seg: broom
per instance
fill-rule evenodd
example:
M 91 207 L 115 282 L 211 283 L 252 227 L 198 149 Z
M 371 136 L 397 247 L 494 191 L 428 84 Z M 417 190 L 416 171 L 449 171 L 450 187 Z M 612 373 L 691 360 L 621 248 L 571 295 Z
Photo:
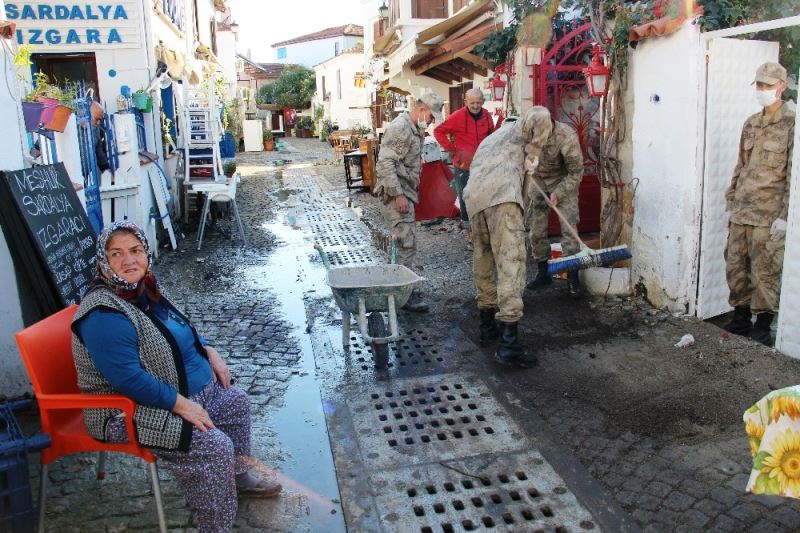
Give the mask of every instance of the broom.
M 553 275 L 564 272 L 569 272 L 596 266 L 606 266 L 622 260 L 629 259 L 633 256 L 625 244 L 596 250 L 588 247 L 580 238 L 576 229 L 566 219 L 562 212 L 555 206 L 550 206 L 557 214 L 562 224 L 562 229 L 566 227 L 570 234 L 580 243 L 581 250 L 575 254 L 554 259 L 548 260 L 548 274 Z M 547 194 L 535 180 L 530 179 L 549 205 L 549 198 Z M 529 211 L 531 206 L 532 200 L 529 204 Z

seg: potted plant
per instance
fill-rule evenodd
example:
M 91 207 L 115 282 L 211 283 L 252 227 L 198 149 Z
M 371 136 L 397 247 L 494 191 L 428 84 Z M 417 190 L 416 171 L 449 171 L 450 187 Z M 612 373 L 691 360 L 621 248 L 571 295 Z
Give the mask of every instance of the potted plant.
M 329 139 L 330 134 L 333 130 L 334 124 L 330 119 L 323 119 L 320 130 L 320 141 L 327 142 Z
M 135 91 L 132 95 L 132 101 L 135 108 L 138 109 L 144 113 L 150 113 L 152 110 L 153 102 L 152 98 L 149 93 L 142 89 Z
M 273 132 L 270 130 L 266 130 L 263 132 L 262 139 L 265 152 L 266 151 L 273 151 L 275 147 Z
M 58 103 L 49 121 L 45 121 L 45 128 L 59 132 L 64 132 L 70 117 L 74 110 L 74 101 L 77 96 L 77 85 L 68 82 L 63 88 L 56 85 L 52 85 L 48 96 L 55 99 Z
M 297 124 L 298 132 L 297 136 L 303 138 L 311 138 L 313 130 L 313 119 L 309 116 L 304 116 L 299 118 Z
M 64 131 L 73 111 L 74 101 L 77 95 L 77 86 L 72 83 L 66 83 L 63 88 L 50 82 L 46 74 L 38 71 L 34 76 L 34 88 L 24 99 L 23 110 L 26 126 L 29 131 L 35 131 L 42 123 L 46 129 L 60 132 Z M 39 116 L 36 125 L 34 122 L 36 109 L 39 109 Z M 40 107 L 31 104 L 38 104 Z
M 225 175 L 229 178 L 233 176 L 236 171 L 237 167 L 236 162 L 231 160 L 224 163 L 223 167 L 223 171 Z

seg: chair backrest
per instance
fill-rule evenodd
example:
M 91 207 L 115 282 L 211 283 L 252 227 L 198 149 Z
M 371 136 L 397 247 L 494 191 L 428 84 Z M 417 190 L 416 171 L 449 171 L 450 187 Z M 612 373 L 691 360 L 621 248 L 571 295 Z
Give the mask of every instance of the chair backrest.
M 223 191 L 213 192 L 209 193 L 211 201 L 220 202 L 226 202 L 231 200 L 235 201 L 238 181 L 238 174 L 234 174 L 233 176 L 229 178 L 228 185 L 227 189 Z
M 77 374 L 72 355 L 71 336 L 72 338 L 71 323 L 78 308 L 78 305 L 72 305 L 32 325 L 16 334 L 16 341 L 33 387 L 34 394 L 66 394 L 79 392 L 77 384 Z

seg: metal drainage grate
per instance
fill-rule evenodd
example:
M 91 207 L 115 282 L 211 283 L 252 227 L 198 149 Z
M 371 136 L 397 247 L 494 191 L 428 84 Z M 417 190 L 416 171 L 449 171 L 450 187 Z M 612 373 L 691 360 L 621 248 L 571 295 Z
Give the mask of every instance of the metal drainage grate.
M 381 465 L 418 463 L 433 460 L 444 460 L 471 455 L 517 449 L 526 446 L 525 438 L 514 422 L 494 399 L 485 386 L 454 375 L 395 381 L 388 389 L 375 389 L 353 401 L 354 421 L 363 450 L 369 450 L 366 461 Z
M 405 469 L 391 473 L 379 472 L 372 476 L 373 485 L 386 489 L 377 492 L 377 509 L 392 509 L 380 518 L 390 529 L 423 533 L 469 531 L 497 528 L 501 530 L 563 533 L 599 529 L 588 512 L 578 502 L 565 486 L 560 478 L 537 452 L 532 452 L 519 456 L 502 456 L 487 462 L 487 458 L 472 458 L 448 465 L 433 464 L 426 468 Z
M 327 254 L 331 266 L 362 266 L 385 262 L 382 258 L 376 255 L 377 253 L 369 249 L 351 249 L 349 250 L 341 250 L 329 251 Z
M 343 233 L 349 233 L 353 231 L 354 227 L 354 223 L 335 222 L 337 223 L 312 223 L 310 226 L 311 231 L 315 236 L 328 235 L 333 235 Z
M 420 365 L 437 365 L 444 362 L 439 343 L 432 342 L 428 332 L 421 330 L 412 330 L 404 333 L 402 339 L 395 343 L 389 343 L 390 353 L 388 368 L 395 368 Z M 352 335 L 350 339 L 350 351 L 364 370 L 368 370 L 374 367 L 374 361 L 372 357 L 372 350 L 370 346 L 365 346 L 360 336 Z
M 336 222 L 352 220 L 351 217 L 338 213 L 307 212 L 306 216 L 309 223 L 321 223 Z
M 343 233 L 339 234 L 323 234 L 315 236 L 316 240 L 325 247 L 330 247 L 343 246 L 354 247 L 365 246 L 368 241 L 364 235 L 359 233 Z

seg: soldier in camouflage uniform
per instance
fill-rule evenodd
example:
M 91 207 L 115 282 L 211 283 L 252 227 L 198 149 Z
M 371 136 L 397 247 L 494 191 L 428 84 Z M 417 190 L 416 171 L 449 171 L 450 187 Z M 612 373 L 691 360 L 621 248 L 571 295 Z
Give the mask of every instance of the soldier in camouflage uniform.
M 770 325 L 778 308 L 789 199 L 789 185 L 794 134 L 795 114 L 784 105 L 781 96 L 787 85 L 787 74 L 785 69 L 777 63 L 767 62 L 758 67 L 755 78 L 756 97 L 764 109 L 747 119 L 742 130 L 738 159 L 726 196 L 728 211 L 730 215 L 729 233 L 725 255 L 730 305 L 734 307 L 734 319 L 724 327 L 730 332 L 750 337 L 766 345 L 772 345 Z M 756 315 L 755 327 L 751 321 L 752 313 Z
M 385 132 L 381 142 L 379 156 L 376 166 L 376 183 L 374 194 L 382 199 L 384 216 L 387 226 L 397 243 L 397 258 L 399 263 L 413 270 L 416 253 L 416 234 L 415 205 L 419 202 L 418 193 L 421 169 L 421 154 L 425 130 L 436 119 L 441 120 L 442 99 L 434 93 L 428 92 L 417 101 L 411 111 L 404 111 L 390 123 Z M 428 306 L 415 290 L 403 308 L 415 312 L 427 312 Z
M 504 125 L 480 144 L 472 161 L 469 180 L 463 194 L 473 233 L 473 267 L 477 304 L 480 314 L 480 339 L 483 344 L 501 337 L 494 359 L 503 364 L 514 364 L 525 367 L 535 364 L 536 358 L 525 351 L 518 335 L 518 323 L 523 314 L 523 295 L 526 273 L 526 261 L 523 193 L 525 189 L 526 169 L 535 170 L 537 157 L 549 134 L 551 126 L 549 114 L 545 108 L 537 106 L 527 112 L 522 120 Z M 498 327 L 498 320 L 502 326 L 502 335 Z M 526 156 L 530 158 L 530 165 L 526 164 Z
M 530 183 L 531 187 L 525 191 L 525 197 L 529 204 L 527 215 L 528 236 L 532 255 L 538 266 L 537 276 L 526 286 L 530 289 L 536 289 L 552 283 L 552 276 L 547 273 L 547 262 L 550 257 L 550 243 L 548 239 L 549 218 L 551 206 L 556 206 L 573 228 L 577 228 L 579 217 L 578 190 L 582 177 L 584 168 L 583 155 L 577 134 L 569 125 L 553 121 L 551 132 L 539 158 L 539 164 L 533 178 L 542 190 L 548 194 L 549 200 L 545 199 L 537 187 Z M 564 256 L 580 252 L 579 243 L 562 221 L 561 243 Z M 578 271 L 568 273 L 568 278 L 570 293 L 577 298 L 583 293 L 578 276 Z

